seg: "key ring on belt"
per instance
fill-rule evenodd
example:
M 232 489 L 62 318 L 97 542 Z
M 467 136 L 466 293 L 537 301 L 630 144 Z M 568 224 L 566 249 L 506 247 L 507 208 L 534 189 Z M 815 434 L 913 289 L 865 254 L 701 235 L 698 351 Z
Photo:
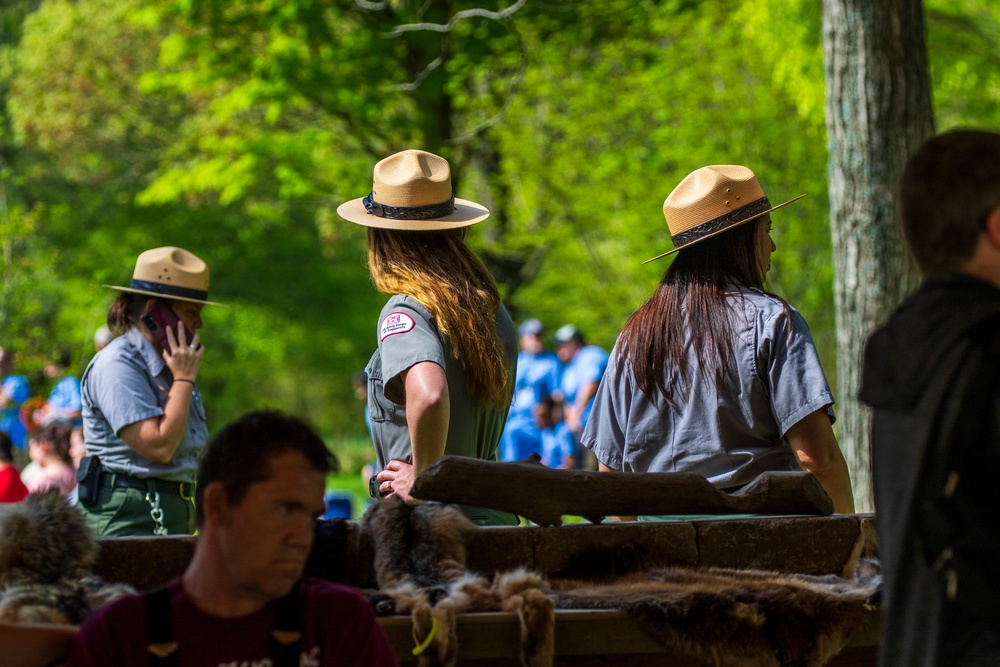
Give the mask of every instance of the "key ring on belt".
M 145 498 L 151 507 L 150 515 L 156 525 L 153 531 L 153 535 L 168 535 L 168 531 L 163 523 L 164 512 L 160 505 L 160 496 L 159 492 L 147 492 Z

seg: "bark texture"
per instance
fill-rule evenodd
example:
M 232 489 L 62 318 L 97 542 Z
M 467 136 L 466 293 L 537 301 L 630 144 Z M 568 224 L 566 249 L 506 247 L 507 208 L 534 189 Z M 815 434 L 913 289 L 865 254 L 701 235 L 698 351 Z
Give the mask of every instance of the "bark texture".
M 857 511 L 873 510 L 870 467 L 870 412 L 857 401 L 865 340 L 894 307 L 919 281 L 919 273 L 904 244 L 899 216 L 897 186 L 907 157 L 934 132 L 922 0 L 823 0 L 823 10 L 826 106 L 829 158 L 828 171 L 833 249 L 836 273 L 835 302 L 837 317 L 839 438 L 851 472 Z

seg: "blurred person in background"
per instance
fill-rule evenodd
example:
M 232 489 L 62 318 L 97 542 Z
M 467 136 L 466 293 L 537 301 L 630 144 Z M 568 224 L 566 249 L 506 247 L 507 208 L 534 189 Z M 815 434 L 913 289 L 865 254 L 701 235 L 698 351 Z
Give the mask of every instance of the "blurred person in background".
M 553 353 L 544 349 L 542 322 L 533 318 L 522 323 L 518 329 L 519 346 L 513 402 L 508 415 L 501 443 L 501 461 L 522 461 L 532 454 L 542 454 L 542 435 L 536 420 L 535 411 L 541 400 L 553 394 L 558 388 L 562 365 Z
M 542 441 L 541 462 L 550 468 L 570 469 L 578 466 L 578 458 L 576 438 L 565 422 L 563 416 L 563 405 L 561 401 L 550 395 L 542 398 L 535 410 L 535 418 L 541 434 Z
M 19 472 L 13 460 L 13 444 L 6 432 L 0 430 L 0 503 L 20 502 L 30 493 L 20 477 Z
M 32 493 L 55 489 L 64 496 L 68 496 L 76 486 L 76 471 L 70 454 L 72 425 L 68 420 L 52 419 L 41 426 L 29 438 L 29 454 L 31 462 L 22 472 L 22 480 Z
M 44 423 L 53 419 L 63 419 L 70 420 L 74 426 L 82 426 L 82 404 L 80 382 L 78 378 L 67 373 L 70 363 L 70 356 L 68 352 L 60 351 L 53 360 L 44 366 L 44 374 L 47 379 L 56 381 L 40 414 L 35 416 L 35 422 Z
M 10 438 L 15 448 L 24 451 L 27 446 L 27 429 L 22 420 L 20 412 L 22 404 L 30 398 L 30 388 L 27 378 L 23 375 L 15 375 L 13 362 L 14 352 L 8 347 L 0 347 L 0 431 L 4 431 Z
M 608 366 L 608 353 L 598 345 L 588 345 L 581 330 L 573 324 L 566 324 L 558 329 L 554 335 L 555 351 L 559 359 L 564 365 L 560 382 L 558 397 L 563 403 L 565 421 L 577 442 L 588 422 L 600 382 Z M 597 469 L 597 461 L 589 450 L 583 449 L 581 453 L 580 466 L 587 469 Z

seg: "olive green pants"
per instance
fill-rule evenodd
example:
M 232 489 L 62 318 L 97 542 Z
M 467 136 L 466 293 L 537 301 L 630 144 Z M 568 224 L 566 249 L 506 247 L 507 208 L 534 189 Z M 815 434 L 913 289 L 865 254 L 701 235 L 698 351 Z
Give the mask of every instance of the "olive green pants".
M 102 487 L 95 502 L 91 504 L 80 501 L 79 505 L 88 526 L 94 530 L 98 537 L 125 537 L 154 535 L 158 526 L 152 515 L 154 508 L 152 501 L 157 500 L 151 493 L 148 501 L 146 492 L 132 488 L 118 488 Z M 166 529 L 168 535 L 194 535 L 195 526 L 193 501 L 183 499 L 180 495 L 172 493 L 159 493 L 159 507 L 162 511 L 162 527 Z

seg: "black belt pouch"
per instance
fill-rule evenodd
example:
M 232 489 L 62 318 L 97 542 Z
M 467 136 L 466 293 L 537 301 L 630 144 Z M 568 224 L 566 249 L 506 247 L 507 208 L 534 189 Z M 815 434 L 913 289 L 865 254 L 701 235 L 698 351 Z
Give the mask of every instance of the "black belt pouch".
M 95 456 L 86 456 L 81 459 L 79 467 L 77 471 L 78 493 L 79 501 L 89 505 L 95 503 L 98 497 L 101 482 L 100 478 L 102 469 L 101 462 L 99 458 Z

